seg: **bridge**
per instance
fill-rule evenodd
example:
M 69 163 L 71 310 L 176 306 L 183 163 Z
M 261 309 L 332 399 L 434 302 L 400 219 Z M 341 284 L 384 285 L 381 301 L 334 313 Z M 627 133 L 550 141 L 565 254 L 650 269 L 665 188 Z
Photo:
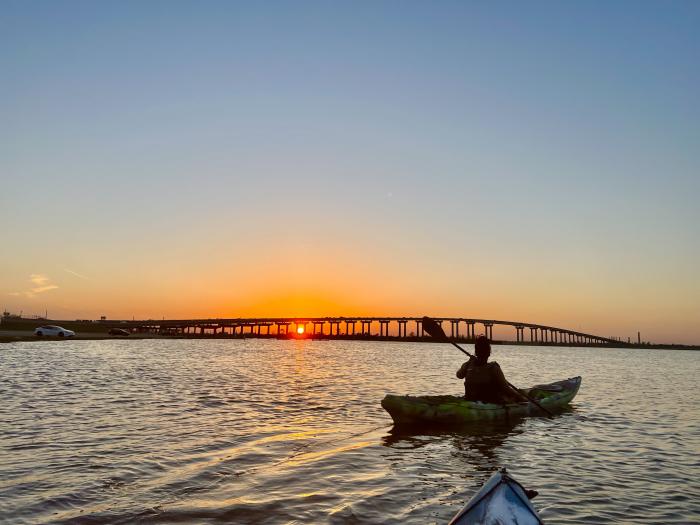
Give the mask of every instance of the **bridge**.
M 184 336 L 256 337 L 340 339 L 405 340 L 428 340 L 432 339 L 423 331 L 422 317 L 359 317 L 248 318 L 173 320 L 124 321 L 118 324 L 112 321 L 107 323 L 137 331 Z M 463 341 L 472 341 L 481 333 L 493 341 L 493 326 L 503 326 L 513 331 L 515 338 L 499 340 L 518 344 L 621 345 L 620 340 L 558 327 L 522 322 L 486 319 L 444 317 L 435 319 L 452 339 Z

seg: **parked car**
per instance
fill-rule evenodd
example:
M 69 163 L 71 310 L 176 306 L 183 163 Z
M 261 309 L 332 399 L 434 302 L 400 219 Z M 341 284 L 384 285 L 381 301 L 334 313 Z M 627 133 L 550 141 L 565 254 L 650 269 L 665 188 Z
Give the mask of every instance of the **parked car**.
M 110 335 L 117 336 L 129 336 L 130 332 L 124 329 L 118 328 L 112 328 L 108 330 L 108 334 Z
M 71 337 L 75 336 L 75 332 L 56 325 L 45 325 L 35 329 L 34 335 L 39 336 L 50 336 L 67 337 Z

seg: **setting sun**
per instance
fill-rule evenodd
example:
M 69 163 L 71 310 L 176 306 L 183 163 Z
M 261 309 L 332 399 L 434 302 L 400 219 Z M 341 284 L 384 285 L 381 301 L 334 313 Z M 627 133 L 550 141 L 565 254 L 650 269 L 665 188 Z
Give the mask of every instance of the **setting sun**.
M 301 335 L 302 334 L 304 333 L 304 327 L 303 325 L 299 325 L 297 328 L 297 333 Z

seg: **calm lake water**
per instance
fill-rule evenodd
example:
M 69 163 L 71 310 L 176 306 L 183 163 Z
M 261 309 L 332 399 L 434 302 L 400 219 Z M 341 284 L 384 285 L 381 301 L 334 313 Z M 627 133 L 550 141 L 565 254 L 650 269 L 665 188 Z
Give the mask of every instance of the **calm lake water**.
M 446 523 L 495 469 L 505 464 L 522 483 L 541 492 L 533 503 L 549 523 L 697 523 L 700 519 L 700 352 L 495 346 L 493 354 L 512 383 L 523 386 L 582 375 L 582 388 L 571 409 L 552 419 L 530 418 L 499 425 L 475 425 L 456 431 L 403 435 L 391 433 L 391 420 L 378 403 L 386 393 L 442 394 L 463 392 L 462 382 L 453 376 L 463 357 L 449 345 L 320 341 L 108 340 L 0 344 L 0 520 L 4 523 Z

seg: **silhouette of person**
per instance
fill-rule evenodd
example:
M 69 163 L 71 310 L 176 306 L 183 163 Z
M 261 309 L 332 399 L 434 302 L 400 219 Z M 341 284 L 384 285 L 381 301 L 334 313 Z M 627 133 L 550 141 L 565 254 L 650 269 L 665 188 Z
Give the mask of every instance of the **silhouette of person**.
M 487 403 L 503 404 L 519 402 L 525 397 L 518 391 L 510 386 L 497 362 L 487 362 L 491 352 L 491 346 L 488 338 L 482 335 L 478 337 L 475 343 L 475 357 L 471 358 L 460 367 L 456 374 L 457 378 L 465 380 L 465 399 L 472 401 L 479 401 Z

